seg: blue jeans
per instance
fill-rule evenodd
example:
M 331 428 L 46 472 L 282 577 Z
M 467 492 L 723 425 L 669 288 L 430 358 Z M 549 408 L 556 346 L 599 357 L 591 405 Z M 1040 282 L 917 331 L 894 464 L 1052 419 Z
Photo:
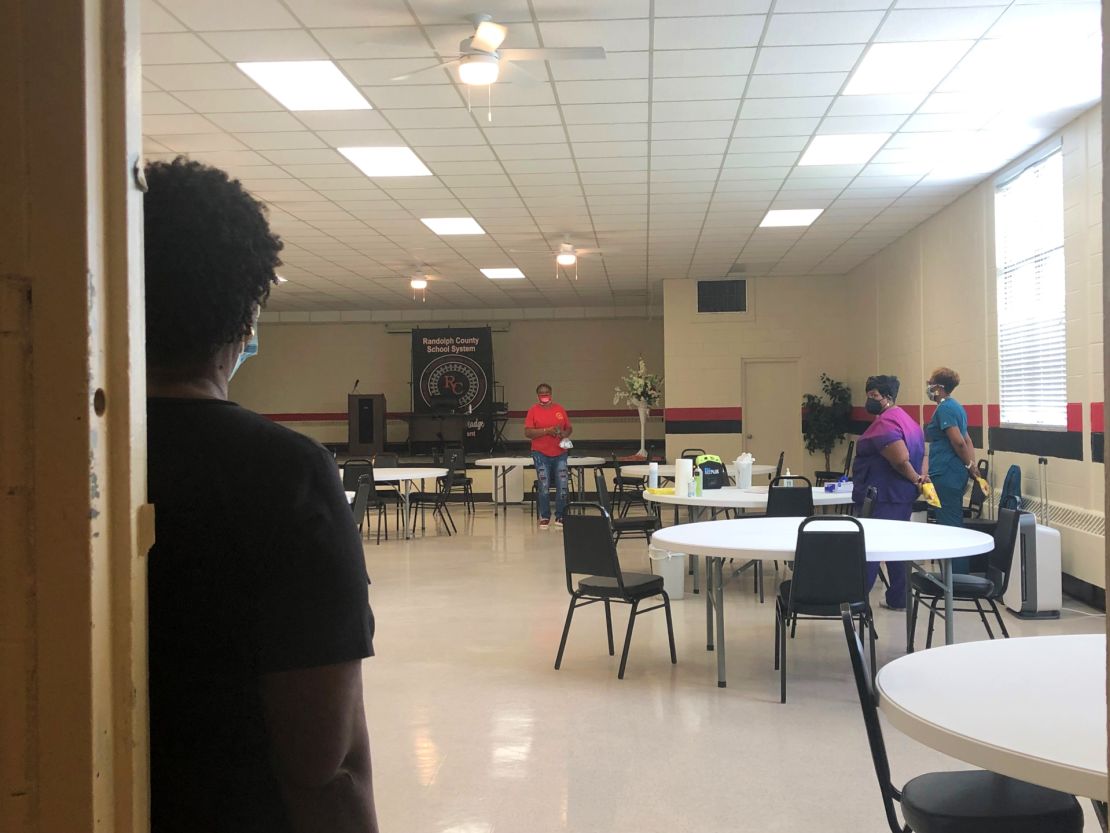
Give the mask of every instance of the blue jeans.
M 555 516 L 557 520 L 563 518 L 568 500 L 568 486 L 569 478 L 567 464 L 568 455 L 564 453 L 556 457 L 550 457 L 538 451 L 533 451 L 532 455 L 539 485 L 537 497 L 539 516 L 544 519 L 550 519 L 551 515 L 549 492 L 550 486 L 553 482 L 556 486 L 556 503 Z

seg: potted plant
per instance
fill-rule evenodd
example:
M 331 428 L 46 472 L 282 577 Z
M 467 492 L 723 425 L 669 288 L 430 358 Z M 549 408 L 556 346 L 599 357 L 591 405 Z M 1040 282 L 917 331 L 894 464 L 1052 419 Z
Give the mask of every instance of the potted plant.
M 844 440 L 851 426 L 851 391 L 849 386 L 822 373 L 820 377 L 822 394 L 805 394 L 803 398 L 802 428 L 806 450 L 810 454 L 820 452 L 824 454 L 826 471 L 831 469 L 830 455 L 838 443 Z
M 661 376 L 647 372 L 644 360 L 641 355 L 636 369 L 628 368 L 628 373 L 621 378 L 621 384 L 615 387 L 614 405 L 624 401 L 637 409 L 640 423 L 640 448 L 636 456 L 646 458 L 647 454 L 645 446 L 646 420 L 651 408 L 660 403 L 663 380 Z

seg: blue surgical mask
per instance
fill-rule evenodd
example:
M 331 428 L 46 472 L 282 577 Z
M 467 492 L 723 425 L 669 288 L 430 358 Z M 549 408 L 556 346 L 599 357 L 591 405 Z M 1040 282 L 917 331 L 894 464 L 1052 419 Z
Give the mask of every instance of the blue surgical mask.
M 251 337 L 238 357 L 236 363 L 228 377 L 230 381 L 245 361 L 252 356 L 257 355 L 258 351 L 258 324 L 256 321 L 252 328 L 252 332 Z

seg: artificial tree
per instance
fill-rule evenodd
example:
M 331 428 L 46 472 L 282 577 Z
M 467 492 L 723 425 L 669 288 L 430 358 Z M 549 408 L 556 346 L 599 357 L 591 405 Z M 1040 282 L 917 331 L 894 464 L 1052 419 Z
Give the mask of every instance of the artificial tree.
M 830 456 L 837 444 L 845 439 L 851 425 L 851 391 L 849 386 L 822 373 L 820 377 L 822 394 L 805 394 L 803 398 L 802 428 L 806 450 L 810 454 L 820 452 L 824 454 L 826 471 L 831 468 Z

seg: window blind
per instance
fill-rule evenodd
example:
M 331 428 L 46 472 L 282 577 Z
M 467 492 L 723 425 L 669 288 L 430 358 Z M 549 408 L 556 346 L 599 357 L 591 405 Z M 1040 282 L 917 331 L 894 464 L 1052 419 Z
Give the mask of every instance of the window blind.
M 1067 387 L 1062 155 L 1058 150 L 996 187 L 995 208 L 999 366 L 1000 376 L 1000 416 L 1002 424 L 1049 428 L 1067 427 Z

